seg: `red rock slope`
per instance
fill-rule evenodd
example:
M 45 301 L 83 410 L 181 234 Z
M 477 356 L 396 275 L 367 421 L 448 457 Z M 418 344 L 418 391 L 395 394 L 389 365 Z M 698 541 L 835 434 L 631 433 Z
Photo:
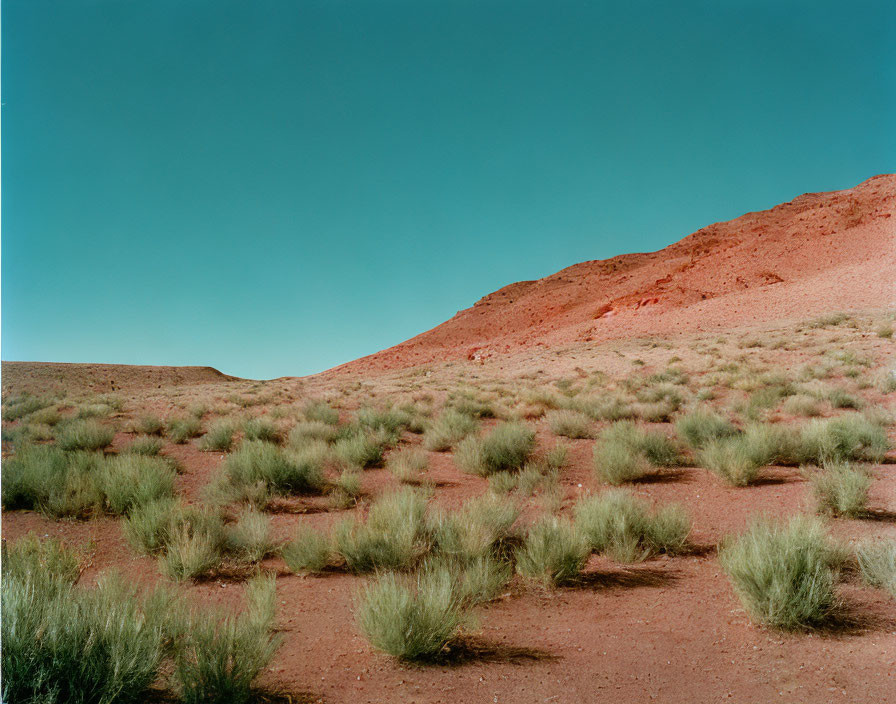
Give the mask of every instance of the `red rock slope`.
M 515 283 L 488 295 L 439 326 L 394 347 L 336 368 L 340 371 L 365 372 L 399 368 L 453 358 L 480 359 L 535 346 L 552 347 L 578 341 L 601 340 L 638 335 L 723 328 L 840 310 L 888 308 L 896 301 L 896 175 L 880 175 L 848 190 L 805 195 L 766 211 L 750 213 L 728 222 L 711 225 L 658 252 L 621 255 L 608 260 L 583 262 L 540 280 Z

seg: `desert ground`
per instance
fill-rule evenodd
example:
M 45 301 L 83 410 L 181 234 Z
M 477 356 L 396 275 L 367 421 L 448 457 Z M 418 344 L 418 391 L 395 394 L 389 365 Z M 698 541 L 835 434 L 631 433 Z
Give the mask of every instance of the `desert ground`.
M 118 573 L 124 581 L 108 598 L 156 633 L 136 701 L 431 702 L 888 702 L 896 695 L 896 366 L 894 355 L 896 247 L 896 176 L 880 176 L 843 193 L 807 195 L 777 208 L 706 228 L 662 252 L 587 263 L 492 294 L 440 327 L 389 350 L 311 377 L 255 381 L 226 376 L 211 368 L 3 362 L 4 651 L 16 640 L 9 624 L 27 621 L 10 594 L 16 584 L 44 584 L 38 574 L 63 561 L 48 545 L 74 555 L 68 583 L 45 588 L 73 599 Z M 16 666 L 18 652 L 4 652 L 4 693 Z M 238 665 L 246 667 L 245 686 L 222 684 Z M 245 629 L 245 640 L 225 638 L 223 624 Z M 204 649 L 233 645 L 215 665 Z M 812 587 L 794 596 L 787 591 L 806 578 Z M 744 535 L 756 536 L 758 553 L 746 550 Z M 18 683 L 24 702 L 33 683 Z

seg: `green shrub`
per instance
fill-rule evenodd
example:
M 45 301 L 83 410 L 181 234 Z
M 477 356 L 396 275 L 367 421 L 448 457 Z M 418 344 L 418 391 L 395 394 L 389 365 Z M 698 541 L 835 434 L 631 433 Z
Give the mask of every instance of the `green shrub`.
M 555 410 L 547 413 L 545 417 L 549 427 L 555 435 L 563 436 L 575 439 L 589 438 L 593 437 L 592 422 L 588 416 L 581 412 L 573 410 Z
M 308 526 L 300 524 L 296 529 L 291 540 L 281 547 L 281 555 L 288 568 L 295 573 L 310 573 L 319 572 L 326 568 L 330 561 L 331 549 L 329 538 Z
M 721 565 L 728 574 L 739 597 L 752 617 L 766 624 L 786 629 L 819 624 L 828 616 L 835 605 L 834 588 L 836 577 L 832 564 L 832 554 L 822 524 L 803 516 L 797 516 L 784 525 L 764 519 L 757 520 L 744 534 L 723 544 L 719 553 Z
M 459 444 L 455 453 L 456 460 L 464 471 L 481 476 L 488 476 L 497 472 L 520 469 L 529 457 L 535 446 L 535 432 L 523 424 L 505 423 L 498 426 L 488 435 L 482 438 L 468 437 Z
M 845 462 L 836 463 L 832 462 L 824 465 L 823 469 L 810 474 L 810 479 L 815 497 L 820 511 L 850 517 L 857 517 L 865 513 L 868 495 L 872 479 L 864 469 Z
M 571 522 L 566 520 L 551 517 L 543 519 L 531 527 L 522 546 L 516 552 L 517 569 L 522 575 L 539 581 L 546 585 L 558 585 L 570 582 L 577 578 L 589 556 L 589 547 L 585 538 Z
M 620 562 L 636 562 L 661 552 L 672 553 L 679 552 L 685 547 L 691 528 L 691 524 L 686 512 L 678 505 L 665 506 L 653 513 L 646 503 L 624 490 L 612 490 L 597 496 L 582 498 L 575 507 L 576 525 L 589 542 L 591 549 L 597 552 L 605 552 L 613 559 Z
M 513 576 L 513 567 L 508 561 L 491 554 L 484 554 L 451 566 L 449 569 L 458 576 L 458 582 L 457 591 L 459 599 L 465 604 L 473 605 L 491 601 L 499 596 Z
M 401 433 L 410 423 L 411 419 L 410 414 L 399 409 L 393 409 L 379 410 L 371 408 L 363 408 L 357 414 L 357 421 L 359 426 L 375 431 L 382 431 L 390 437 L 397 439 Z
M 355 504 L 361 492 L 361 481 L 360 472 L 352 468 L 346 468 L 342 472 L 339 478 L 331 488 L 330 498 L 332 505 L 336 508 L 349 508 Z
M 161 451 L 163 445 L 160 439 L 148 436 L 142 436 L 134 439 L 128 447 L 123 451 L 127 453 L 148 456 L 157 456 Z
M 599 479 L 613 485 L 618 485 L 628 481 L 635 481 L 653 473 L 654 467 L 641 452 L 627 444 L 613 441 L 605 441 L 594 444 L 593 459 L 595 471 Z
M 170 440 L 176 444 L 184 444 L 190 439 L 200 434 L 201 430 L 201 423 L 196 417 L 188 417 L 186 418 L 177 418 L 169 419 L 167 423 L 167 433 Z
M 336 425 L 339 421 L 339 414 L 338 410 L 331 408 L 325 401 L 312 401 L 305 405 L 303 412 L 305 417 L 309 421 L 315 421 L 325 423 L 329 425 Z
M 336 442 L 334 448 L 335 454 L 344 465 L 362 468 L 378 467 L 383 461 L 383 445 L 371 433 L 357 432 L 347 437 L 343 437 Z
M 46 398 L 24 395 L 10 400 L 3 404 L 2 420 L 12 422 L 23 418 L 51 405 L 52 401 Z
M 280 439 L 280 434 L 277 428 L 273 422 L 266 418 L 257 417 L 247 419 L 242 428 L 247 439 L 278 443 Z
M 861 574 L 864 581 L 871 586 L 883 588 L 896 598 L 896 541 L 883 539 L 875 541 L 867 541 L 859 545 L 856 552 Z
M 816 417 L 821 415 L 822 411 L 822 407 L 816 399 L 807 394 L 797 394 L 786 399 L 782 407 L 785 413 L 793 415 L 808 417 Z
M 461 623 L 461 605 L 455 589 L 455 576 L 447 569 L 430 568 L 419 571 L 415 579 L 402 578 L 393 574 L 386 574 L 377 578 L 359 594 L 356 607 L 356 617 L 361 631 L 374 647 L 400 659 L 411 660 L 430 658 L 438 654 L 456 633 Z
M 423 444 L 426 449 L 432 451 L 447 451 L 477 429 L 477 421 L 471 416 L 452 409 L 446 409 L 430 427 L 423 434 Z
M 319 457 L 311 454 L 287 453 L 275 445 L 262 441 L 244 441 L 239 448 L 225 459 L 224 470 L 229 483 L 234 487 L 251 487 L 260 483 L 272 492 L 283 494 L 313 492 L 318 491 L 324 486 L 323 469 Z
M 260 561 L 273 552 L 276 547 L 270 536 L 270 520 L 265 514 L 251 507 L 247 507 L 240 514 L 236 523 L 228 528 L 227 542 L 229 552 L 234 555 L 242 562 L 255 563 Z
M 161 418 L 155 415 L 145 414 L 138 418 L 134 425 L 136 432 L 147 435 L 161 435 L 165 429 L 165 425 Z
M 121 455 L 107 461 L 103 466 L 100 481 L 106 501 L 106 507 L 112 514 L 125 514 L 135 507 L 157 499 L 173 496 L 175 473 L 170 464 L 164 459 L 134 455 Z
M 229 451 L 233 443 L 234 429 L 232 424 L 226 420 L 219 420 L 212 424 L 208 431 L 199 441 L 199 449 L 205 451 L 217 451 L 224 452 Z
M 57 407 L 54 406 L 41 409 L 31 414 L 27 422 L 49 426 L 55 426 L 63 419 Z
M 367 572 L 379 569 L 406 569 L 414 565 L 429 548 L 426 526 L 426 499 L 407 487 L 380 498 L 372 505 L 365 523 L 355 516 L 347 518 L 337 524 L 335 531 L 335 543 L 337 552 L 344 558 L 349 569 L 355 572 Z
M 98 481 L 99 470 L 103 463 L 102 454 L 80 452 L 65 452 L 55 447 L 42 445 L 25 445 L 2 464 L 2 503 L 4 509 L 28 509 L 37 510 L 51 517 L 83 517 L 102 508 L 103 494 Z
M 753 483 L 758 476 L 760 470 L 766 463 L 767 455 L 755 451 L 755 446 L 748 441 L 743 434 L 729 438 L 717 439 L 706 444 L 699 452 L 698 459 L 701 465 L 716 474 L 730 484 L 734 486 L 742 487 Z
M 510 531 L 521 511 L 515 503 L 486 494 L 467 501 L 460 510 L 452 512 L 441 511 L 436 514 L 431 523 L 430 530 L 439 554 L 458 559 L 464 563 L 492 554 L 499 544 L 509 537 Z
M 274 616 L 275 580 L 268 577 L 254 577 L 247 587 L 248 609 L 245 614 L 210 618 L 205 614 L 192 617 L 188 637 L 178 650 L 175 661 L 174 678 L 178 685 L 181 699 L 186 704 L 244 704 L 252 700 L 252 686 L 254 681 L 269 664 L 280 644 L 281 638 L 272 635 L 271 630 Z
M 168 497 L 150 501 L 134 507 L 122 522 L 122 527 L 125 537 L 134 549 L 145 554 L 154 554 L 164 549 L 169 538 L 171 527 L 175 524 L 177 512 L 183 510 L 175 499 Z
M 865 461 L 878 462 L 882 459 L 889 447 L 885 430 L 878 424 L 861 414 L 847 414 L 836 418 L 812 421 L 804 427 L 802 434 L 802 460 L 819 464 L 828 461 Z
M 627 481 L 634 481 L 652 473 L 656 466 L 673 466 L 679 463 L 680 457 L 678 450 L 666 436 L 657 431 L 650 431 L 640 428 L 630 421 L 617 421 L 603 431 L 600 439 L 594 448 L 594 466 L 599 478 L 609 483 L 617 485 Z
M 58 543 L 38 548 L 30 538 L 21 553 L 17 544 L 4 549 L 2 615 L 2 699 L 9 702 L 90 703 L 143 701 L 148 688 L 158 675 L 162 654 L 162 631 L 146 620 L 133 593 L 124 587 L 121 580 L 105 579 L 94 589 L 77 588 L 73 584 L 77 577 L 74 556 L 67 556 Z
M 417 448 L 407 448 L 391 454 L 387 461 L 387 468 L 398 481 L 404 483 L 415 483 L 420 481 L 422 475 L 426 472 L 428 464 L 428 455 L 424 450 Z
M 111 444 L 114 438 L 114 430 L 91 420 L 75 420 L 58 426 L 56 434 L 57 445 L 62 449 L 67 451 L 82 450 L 100 450 Z
M 293 427 L 289 435 L 289 443 L 292 447 L 299 448 L 310 442 L 319 441 L 331 442 L 336 439 L 338 432 L 337 428 L 332 425 L 318 421 L 310 421 L 299 423 Z
M 166 537 L 165 553 L 160 557 L 161 570 L 171 579 L 179 581 L 200 577 L 219 567 L 223 558 L 223 541 L 217 531 L 212 531 L 203 523 L 181 522 L 170 528 L 170 532 Z
M 709 442 L 719 438 L 729 437 L 737 432 L 736 428 L 726 419 L 711 411 L 700 408 L 679 418 L 676 424 L 676 429 L 680 437 L 693 448 L 701 448 Z

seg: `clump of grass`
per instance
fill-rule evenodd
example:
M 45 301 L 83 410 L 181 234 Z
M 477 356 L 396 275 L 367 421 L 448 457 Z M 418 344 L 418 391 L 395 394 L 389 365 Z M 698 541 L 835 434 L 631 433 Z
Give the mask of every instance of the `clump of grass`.
M 365 522 L 355 516 L 347 518 L 337 524 L 335 531 L 335 543 L 337 552 L 344 558 L 349 569 L 355 572 L 367 572 L 380 569 L 397 570 L 410 568 L 425 554 L 429 547 L 426 526 L 426 501 L 423 496 L 408 487 L 379 498 L 372 506 Z
M 824 465 L 823 469 L 810 474 L 810 481 L 820 511 L 842 516 L 857 517 L 865 513 L 869 490 L 873 480 L 864 469 L 846 462 L 832 462 Z
M 204 522 L 183 521 L 170 528 L 170 534 L 166 536 L 165 552 L 160 558 L 160 564 L 163 572 L 172 580 L 181 581 L 202 576 L 219 567 L 223 558 L 223 536 Z
M 123 450 L 127 453 L 148 456 L 155 456 L 159 454 L 163 446 L 162 441 L 157 438 L 149 436 L 142 436 L 134 439 L 128 447 Z
M 876 335 L 880 338 L 887 339 L 891 339 L 894 333 L 894 329 L 893 325 L 889 323 L 886 323 L 879 326 L 876 330 Z
M 326 568 L 329 563 L 332 550 L 329 538 L 308 526 L 300 524 L 294 532 L 291 540 L 282 546 L 280 553 L 288 568 L 295 573 L 313 573 L 320 572 Z
M 594 448 L 594 466 L 599 478 L 611 484 L 617 485 L 627 481 L 634 481 L 654 472 L 657 466 L 673 466 L 679 462 L 679 453 L 671 441 L 658 431 L 650 431 L 640 428 L 630 421 L 618 421 L 604 430 L 599 441 Z
M 229 451 L 233 443 L 234 429 L 232 424 L 226 420 L 220 420 L 213 423 L 209 429 L 199 442 L 199 449 L 205 451 L 217 451 L 224 452 Z
M 801 440 L 801 459 L 818 464 L 828 461 L 864 461 L 879 462 L 890 448 L 884 428 L 863 415 L 853 413 L 826 420 L 813 420 L 803 429 Z
M 822 411 L 821 404 L 813 396 L 806 394 L 797 394 L 786 399 L 782 407 L 786 414 L 808 417 L 816 417 L 821 415 Z
M 359 431 L 337 440 L 334 446 L 335 456 L 345 465 L 360 468 L 369 468 L 378 466 L 382 463 L 384 450 L 382 443 L 370 433 Z
M 555 435 L 568 437 L 574 439 L 580 439 L 593 437 L 592 422 L 588 416 L 581 412 L 573 410 L 555 410 L 547 413 L 545 418 L 551 430 Z
M 55 447 L 42 445 L 24 445 L 11 457 L 2 463 L 2 504 L 4 509 L 28 509 L 37 510 L 51 517 L 82 517 L 102 507 L 103 495 L 97 477 L 104 458 L 97 453 L 75 452 L 65 452 Z
M 330 497 L 331 504 L 336 508 L 344 509 L 349 508 L 355 504 L 361 493 L 361 482 L 360 473 L 356 470 L 349 468 L 345 468 L 331 488 Z
M 310 453 L 287 453 L 275 445 L 262 441 L 244 441 L 239 448 L 228 456 L 224 463 L 224 472 L 230 486 L 236 489 L 252 488 L 260 484 L 271 492 L 283 494 L 317 492 L 324 486 L 323 470 L 320 457 Z
M 270 419 L 259 417 L 247 419 L 243 426 L 243 431 L 247 439 L 269 442 L 279 442 L 280 438 L 280 434 L 274 423 Z
M 760 469 L 767 464 L 768 456 L 758 448 L 744 434 L 728 438 L 724 438 L 711 441 L 702 448 L 697 457 L 701 465 L 719 476 L 731 485 L 741 487 L 752 484 L 758 476 Z
M 196 417 L 187 417 L 185 418 L 173 418 L 168 420 L 166 428 L 169 439 L 176 444 L 184 444 L 190 439 L 200 434 L 201 430 L 201 423 Z
M 315 421 L 331 425 L 337 425 L 339 422 L 339 412 L 324 401 L 311 401 L 304 406 L 303 413 L 307 421 Z
M 701 448 L 711 441 L 721 438 L 729 437 L 736 434 L 737 430 L 728 420 L 711 411 L 700 408 L 689 413 L 679 418 L 675 425 L 678 433 L 684 441 L 694 448 Z
M 103 449 L 112 443 L 114 436 L 114 429 L 92 420 L 75 420 L 70 422 L 58 425 L 56 435 L 56 443 L 62 449 L 67 451 L 86 450 L 90 451 Z
M 442 452 L 450 449 L 477 429 L 477 420 L 473 417 L 450 408 L 445 410 L 423 434 L 423 445 L 428 450 Z
M 553 517 L 543 519 L 531 527 L 522 546 L 516 552 L 516 560 L 517 570 L 524 576 L 539 581 L 548 587 L 571 582 L 577 578 L 587 559 L 590 551 L 587 540 L 570 521 Z
M 125 514 L 135 507 L 157 499 L 173 496 L 175 473 L 169 462 L 163 459 L 138 455 L 121 455 L 107 461 L 103 466 L 100 481 L 105 497 L 107 509 L 114 514 Z
M 228 527 L 227 536 L 227 547 L 229 552 L 243 562 L 256 563 L 273 553 L 276 547 L 270 536 L 270 520 L 265 514 L 250 506 L 241 512 L 236 523 Z
M 256 576 L 247 585 L 248 607 L 246 613 L 239 615 L 228 614 L 223 617 L 211 618 L 204 614 L 191 617 L 186 642 L 178 648 L 173 676 L 179 690 L 181 699 L 186 704 L 245 704 L 252 700 L 253 682 L 269 664 L 281 642 L 281 637 L 272 635 L 275 595 L 275 581 L 273 577 Z
M 792 629 L 820 624 L 831 612 L 835 605 L 834 587 L 836 579 L 831 550 L 821 522 L 802 516 L 798 516 L 785 525 L 764 519 L 756 520 L 747 531 L 733 540 L 726 541 L 720 548 L 719 558 L 744 606 L 752 617 L 766 624 L 784 629 Z
M 292 428 L 289 435 L 289 444 L 294 447 L 301 447 L 310 442 L 322 441 L 327 442 L 331 442 L 336 439 L 338 432 L 337 428 L 332 425 L 318 421 L 300 422 Z
M 624 490 L 612 490 L 600 495 L 584 498 L 578 502 L 575 508 L 576 524 L 588 541 L 592 550 L 606 553 L 613 559 L 620 562 L 638 562 L 660 552 L 673 553 L 679 552 L 685 547 L 692 525 L 686 512 L 678 505 L 665 506 L 654 512 L 646 503 Z
M 164 431 L 165 425 L 162 419 L 155 415 L 147 414 L 143 414 L 134 422 L 134 428 L 136 432 L 147 435 L 161 435 Z
M 499 545 L 509 537 L 511 528 L 519 516 L 520 508 L 513 503 L 490 494 L 486 494 L 467 501 L 459 511 L 451 512 L 440 512 L 433 518 L 430 530 L 439 554 L 456 559 L 465 564 L 481 557 L 492 555 Z
M 162 632 L 144 617 L 140 604 L 120 579 L 106 578 L 94 590 L 74 586 L 77 577 L 76 558 L 58 544 L 49 541 L 43 545 L 31 538 L 3 549 L 2 642 L 3 700 L 13 702 L 44 702 L 51 704 L 70 702 L 121 702 L 142 700 L 148 688 L 158 675 L 162 654 Z
M 882 539 L 874 541 L 867 541 L 859 545 L 856 551 L 858 562 L 863 580 L 869 585 L 882 588 L 889 592 L 892 596 L 896 598 L 896 541 L 892 540 Z
M 386 464 L 387 468 L 400 483 L 419 483 L 428 466 L 428 456 L 424 450 L 417 448 L 407 448 L 391 454 Z
M 55 426 L 62 420 L 62 416 L 57 407 L 53 406 L 38 410 L 31 414 L 28 418 L 29 423 L 33 423 L 41 425 L 51 426 Z
M 356 617 L 361 631 L 374 647 L 400 659 L 415 660 L 430 658 L 438 654 L 456 633 L 461 623 L 461 603 L 455 589 L 455 576 L 447 568 L 422 569 L 415 578 L 404 578 L 391 573 L 380 576 L 357 596 Z
M 486 477 L 497 472 L 514 470 L 522 467 L 534 449 L 535 443 L 535 432 L 526 426 L 516 423 L 505 423 L 498 426 L 488 435 L 482 438 L 468 437 L 459 444 L 455 453 L 455 459 L 464 471 Z
M 4 402 L 2 413 L 2 420 L 12 422 L 26 417 L 52 404 L 52 400 L 47 398 L 28 395 L 23 395 Z

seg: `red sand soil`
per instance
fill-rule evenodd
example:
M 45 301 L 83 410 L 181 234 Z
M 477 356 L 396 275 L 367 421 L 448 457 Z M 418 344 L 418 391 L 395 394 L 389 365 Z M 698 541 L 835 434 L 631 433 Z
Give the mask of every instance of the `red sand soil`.
M 454 359 L 478 360 L 536 346 L 553 347 L 578 341 L 599 341 L 648 334 L 723 329 L 759 321 L 783 320 L 839 310 L 882 310 L 896 302 L 896 175 L 878 175 L 849 190 L 804 195 L 770 210 L 748 214 L 728 222 L 711 225 L 658 252 L 621 255 L 608 260 L 583 262 L 536 281 L 518 282 L 496 291 L 437 327 L 396 346 L 335 368 L 340 373 L 368 373 Z

